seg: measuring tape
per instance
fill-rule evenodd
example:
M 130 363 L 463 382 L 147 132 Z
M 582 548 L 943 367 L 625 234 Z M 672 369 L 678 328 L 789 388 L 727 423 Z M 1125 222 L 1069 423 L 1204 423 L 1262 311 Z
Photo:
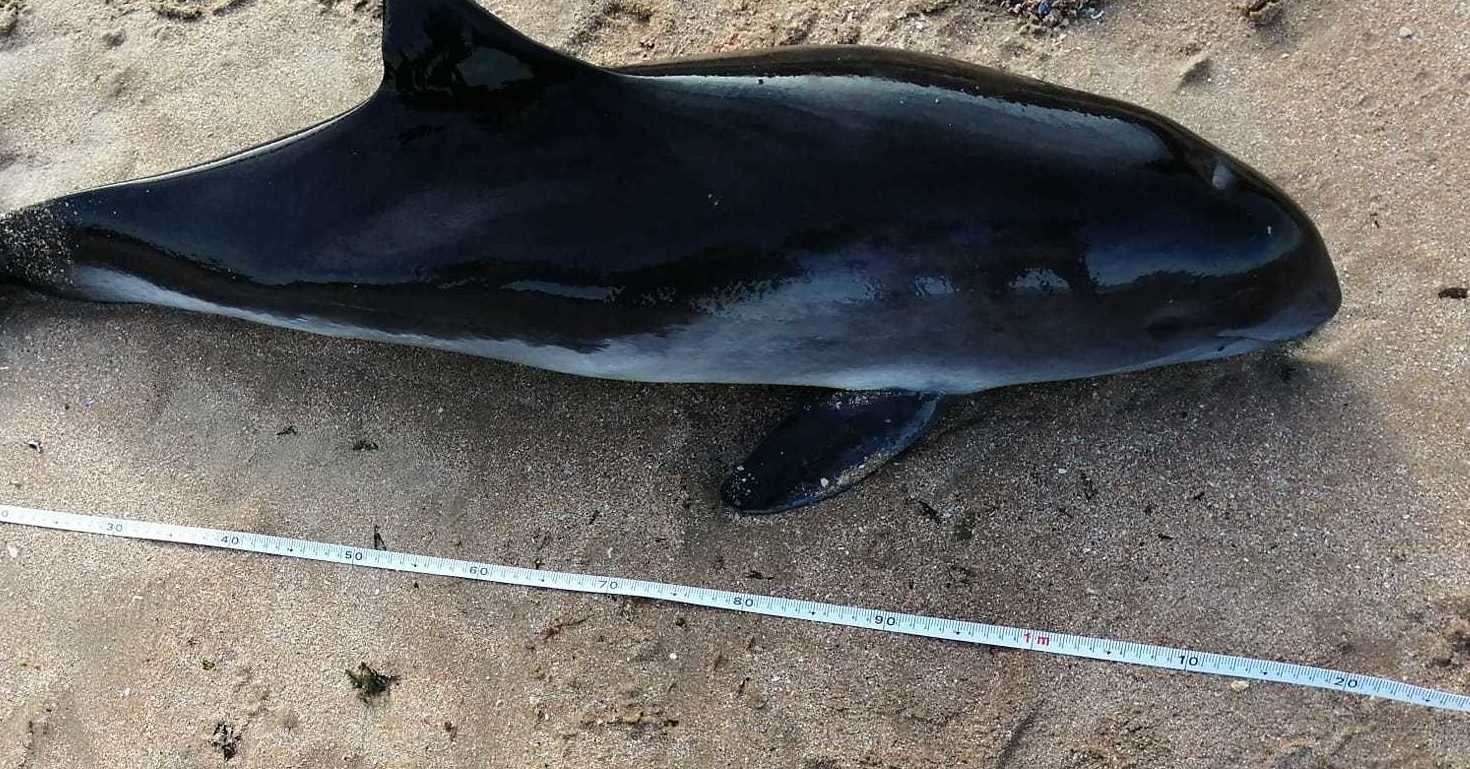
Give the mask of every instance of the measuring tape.
M 381 569 L 547 589 L 641 598 L 962 642 L 1151 667 L 1318 688 L 1460 712 L 1470 712 L 1470 697 L 1385 679 L 1323 668 L 1175 648 L 816 602 L 629 579 L 540 570 L 382 550 L 367 549 L 235 531 L 58 512 L 0 505 L 0 522 L 142 540 L 179 543 Z

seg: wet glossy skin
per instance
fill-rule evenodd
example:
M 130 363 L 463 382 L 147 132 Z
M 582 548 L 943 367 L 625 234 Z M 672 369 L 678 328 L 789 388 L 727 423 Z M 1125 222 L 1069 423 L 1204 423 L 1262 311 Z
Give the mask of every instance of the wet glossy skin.
M 305 132 L 200 168 L 79 194 L 17 213 L 0 225 L 0 268 L 34 285 L 82 298 L 170 305 L 314 331 L 439 347 L 586 375 L 642 380 L 789 384 L 965 393 L 1008 384 L 1089 376 L 1233 354 L 1308 333 L 1338 309 L 1338 283 L 1318 233 L 1298 208 L 1265 179 L 1170 121 L 1128 105 L 943 59 L 872 49 L 799 49 L 606 71 L 580 64 L 525 42 L 487 16 L 466 17 L 456 1 L 390 5 L 384 87 L 360 108 Z

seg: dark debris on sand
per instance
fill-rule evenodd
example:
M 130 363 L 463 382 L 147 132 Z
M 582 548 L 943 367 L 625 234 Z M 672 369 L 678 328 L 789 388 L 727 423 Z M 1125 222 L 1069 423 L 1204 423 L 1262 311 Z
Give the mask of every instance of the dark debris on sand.
M 215 724 L 210 744 L 220 752 L 225 761 L 229 761 L 238 754 L 241 733 L 228 723 L 222 721 Z
M 356 670 L 348 669 L 344 671 L 351 681 L 353 688 L 358 690 L 357 695 L 360 700 L 367 704 L 371 704 L 384 695 L 399 681 L 400 676 L 381 673 L 371 667 L 365 662 L 361 662 Z
M 1043 29 L 1068 26 L 1074 19 L 1098 19 L 1102 17 L 1101 0 L 997 0 L 996 4 L 1006 8 L 1011 14 L 1018 17 L 1030 27 Z

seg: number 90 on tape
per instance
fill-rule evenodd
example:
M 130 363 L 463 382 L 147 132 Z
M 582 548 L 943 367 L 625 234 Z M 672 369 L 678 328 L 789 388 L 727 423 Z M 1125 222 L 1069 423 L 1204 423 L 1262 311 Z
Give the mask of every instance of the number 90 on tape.
M 1142 666 L 1331 690 L 1349 694 L 1393 700 L 1442 710 L 1470 713 L 1470 697 L 1387 679 L 1298 664 L 1107 639 L 832 604 L 615 577 L 540 570 L 381 550 L 368 550 L 333 544 L 250 533 L 0 505 L 0 523 L 143 540 L 189 544 L 386 570 L 453 577 L 501 584 L 641 598 L 777 617 Z

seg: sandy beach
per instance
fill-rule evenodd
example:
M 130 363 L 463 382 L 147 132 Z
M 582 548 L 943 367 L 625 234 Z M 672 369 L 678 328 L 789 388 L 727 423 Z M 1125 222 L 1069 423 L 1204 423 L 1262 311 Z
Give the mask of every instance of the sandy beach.
M 582 379 L 444 353 L 333 339 L 148 308 L 78 304 L 0 286 L 0 502 L 277 534 L 527 566 L 618 575 L 856 604 L 1307 663 L 1470 692 L 1470 300 L 1452 289 L 1470 285 L 1470 2 L 1275 0 L 1250 13 L 1225 0 L 1111 0 L 1050 28 L 981 0 L 646 0 L 495 0 L 485 5 L 534 38 L 602 65 L 788 44 L 866 43 L 942 54 L 1140 103 L 1176 119 L 1273 178 L 1313 216 L 1331 249 L 1345 292 L 1339 317 L 1306 342 L 1230 360 L 1096 380 L 1006 389 L 966 398 L 934 435 L 850 494 L 793 514 L 744 519 L 719 509 L 718 483 L 800 395 L 785 388 L 648 385 Z M 635 601 L 543 592 L 7 526 L 0 528 L 0 768 L 169 767 L 1204 767 L 1465 769 L 1470 766 L 1470 719 L 1402 704 Z M 380 80 L 380 6 L 343 0 L 0 0 L 0 213 L 75 190 L 195 164 L 310 125 L 365 100 Z M 364 665 L 398 678 L 382 695 L 364 698 L 346 672 Z

